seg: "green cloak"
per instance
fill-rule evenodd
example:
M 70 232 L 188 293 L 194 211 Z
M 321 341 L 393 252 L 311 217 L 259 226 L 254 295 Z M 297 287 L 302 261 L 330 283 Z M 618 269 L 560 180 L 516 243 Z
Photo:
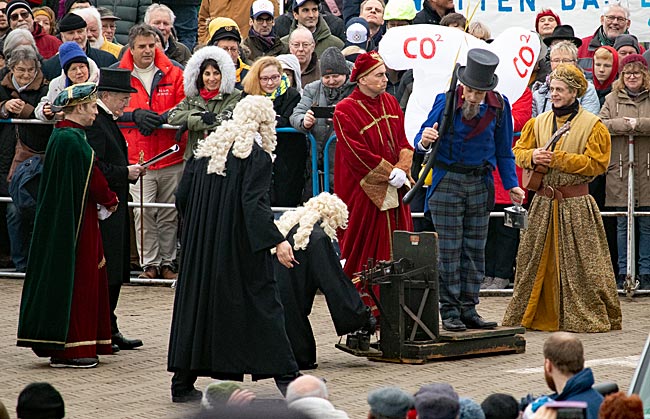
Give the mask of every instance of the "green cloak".
M 87 142 L 84 130 L 77 128 L 54 128 L 47 147 L 42 177 L 40 183 L 34 227 L 22 295 L 18 331 L 18 346 L 47 349 L 64 349 L 68 332 L 75 273 L 77 243 L 89 190 L 94 158 L 94 151 Z

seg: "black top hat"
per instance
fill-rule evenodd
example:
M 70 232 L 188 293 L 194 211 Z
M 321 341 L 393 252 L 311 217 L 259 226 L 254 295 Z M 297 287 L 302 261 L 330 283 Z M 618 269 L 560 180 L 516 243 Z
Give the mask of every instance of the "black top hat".
M 476 90 L 485 91 L 493 90 L 498 85 L 498 76 L 494 74 L 495 70 L 499 63 L 499 57 L 490 51 L 476 48 L 469 51 L 467 57 L 467 65 L 458 68 L 458 78 L 462 84 Z
M 551 35 L 543 39 L 544 45 L 551 46 L 552 41 L 561 40 L 567 40 L 572 42 L 579 48 L 582 44 L 582 39 L 575 37 L 574 30 L 571 25 L 558 25 L 556 27 Z
M 103 91 L 125 93 L 137 93 L 137 90 L 130 85 L 131 73 L 128 69 L 108 68 L 102 68 L 100 72 L 100 79 L 97 87 L 98 91 Z

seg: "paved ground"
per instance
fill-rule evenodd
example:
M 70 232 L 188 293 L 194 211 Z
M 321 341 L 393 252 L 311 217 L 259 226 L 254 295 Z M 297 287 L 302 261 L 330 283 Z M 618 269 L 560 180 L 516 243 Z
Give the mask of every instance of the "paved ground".
M 34 381 L 48 381 L 58 388 L 66 402 L 67 418 L 175 418 L 191 416 L 190 406 L 171 404 L 169 389 L 170 374 L 166 372 L 166 352 L 174 290 L 162 287 L 125 286 L 118 311 L 122 329 L 127 336 L 143 338 L 145 346 L 137 351 L 123 351 L 114 356 L 102 356 L 99 367 L 89 370 L 50 369 L 46 360 L 35 357 L 31 351 L 15 346 L 18 310 L 22 280 L 0 279 L 0 397 L 15 418 L 15 402 L 18 394 L 25 385 Z M 378 363 L 346 354 L 333 348 L 337 340 L 323 297 L 318 296 L 311 318 L 318 342 L 319 366 L 315 373 L 327 379 L 333 403 L 348 412 L 351 418 L 366 418 L 367 406 L 365 398 L 368 391 L 381 386 L 396 385 L 413 392 L 422 384 L 439 381 L 450 382 L 461 395 L 480 401 L 491 392 L 505 392 L 520 397 L 528 393 L 539 394 L 546 391 L 540 367 L 542 362 L 541 349 L 546 333 L 532 332 L 526 333 L 527 347 L 526 353 L 415 365 L 402 365 Z M 627 389 L 650 328 L 650 298 L 640 298 L 630 302 L 623 298 L 624 331 L 580 336 L 586 346 L 586 355 L 594 370 L 597 381 L 616 381 L 623 389 Z M 510 297 L 488 297 L 482 299 L 481 312 L 484 317 L 499 320 Z M 248 381 L 245 385 L 257 393 L 258 397 L 275 398 L 280 397 L 271 379 L 256 383 Z M 200 379 L 198 384 L 203 388 L 209 379 Z

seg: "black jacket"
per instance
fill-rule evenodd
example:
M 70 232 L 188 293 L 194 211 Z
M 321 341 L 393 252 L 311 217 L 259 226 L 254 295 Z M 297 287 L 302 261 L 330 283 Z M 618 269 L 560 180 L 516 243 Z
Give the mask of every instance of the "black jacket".
M 413 24 L 439 24 L 443 16 L 440 16 L 430 5 L 428 0 L 424 0 L 422 9 L 417 13 L 412 23 Z M 446 14 L 453 13 L 456 11 L 453 8 L 449 10 L 448 9 Z
M 98 68 L 110 67 L 113 64 L 117 62 L 117 60 L 115 56 L 105 51 L 90 47 L 89 42 L 87 44 L 85 52 L 88 58 L 93 60 L 96 64 Z M 52 80 L 61 75 L 62 68 L 58 54 L 44 61 L 42 70 L 47 80 Z
M 345 26 L 342 19 L 328 12 L 321 12 L 320 14 L 327 24 L 330 30 L 331 34 L 338 38 L 344 42 L 346 41 Z M 275 21 L 274 27 L 277 36 L 281 38 L 289 34 L 294 20 L 291 10 L 278 17 Z
M 112 11 L 114 15 L 120 18 L 121 20 L 116 21 L 116 26 L 115 39 L 122 45 L 126 45 L 128 41 L 128 34 L 131 27 L 138 23 L 142 23 L 147 8 L 152 4 L 152 0 L 96 0 L 96 7 L 105 7 Z

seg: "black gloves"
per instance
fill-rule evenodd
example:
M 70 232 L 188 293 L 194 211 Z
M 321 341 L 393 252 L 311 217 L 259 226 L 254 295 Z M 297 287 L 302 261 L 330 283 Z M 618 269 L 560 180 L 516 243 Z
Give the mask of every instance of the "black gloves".
M 132 112 L 134 123 L 135 121 L 136 126 L 142 135 L 149 136 L 157 128 L 164 122 L 162 117 L 155 112 L 150 110 L 142 109 L 136 109 Z
M 188 125 L 187 121 L 186 121 L 182 123 L 182 124 L 178 129 L 175 136 L 175 141 L 177 142 L 181 142 L 182 139 L 182 135 L 187 131 L 188 131 Z
M 216 122 L 217 118 L 216 114 L 212 112 L 207 111 L 201 113 L 201 121 L 207 125 L 212 125 Z

